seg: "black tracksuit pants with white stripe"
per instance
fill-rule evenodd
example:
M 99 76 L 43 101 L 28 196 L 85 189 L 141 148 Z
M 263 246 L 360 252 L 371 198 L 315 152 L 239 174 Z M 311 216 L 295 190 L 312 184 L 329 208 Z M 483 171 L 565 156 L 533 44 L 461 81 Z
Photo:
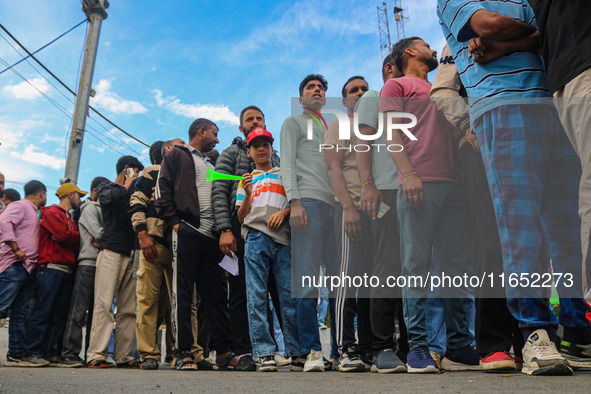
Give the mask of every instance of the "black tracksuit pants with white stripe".
M 359 343 L 365 352 L 371 351 L 372 334 L 370 320 L 369 288 L 361 287 L 360 288 L 341 286 L 332 295 L 335 299 L 335 311 L 336 341 L 340 352 L 346 351 L 347 348 L 356 344 L 354 320 L 356 314 L 358 317 L 358 331 Z M 339 206 L 335 211 L 335 221 L 337 245 L 337 250 L 339 254 L 338 277 L 343 274 L 352 278 L 356 276 L 371 275 L 373 263 L 371 220 L 366 214 L 359 211 L 361 218 L 361 227 L 362 239 L 358 241 L 352 241 L 345 232 L 343 209 Z
M 224 270 L 218 265 L 224 256 L 219 248 L 218 241 L 202 234 L 188 224 L 181 222 L 178 228 L 178 234 L 173 231 L 171 250 L 173 254 L 173 327 L 175 327 L 176 347 L 180 352 L 189 352 L 194 341 L 191 323 L 191 307 L 195 283 L 201 301 L 200 307 L 206 307 L 211 325 L 211 346 L 219 355 L 230 351 L 232 347 L 229 326 L 228 303 L 228 288 Z

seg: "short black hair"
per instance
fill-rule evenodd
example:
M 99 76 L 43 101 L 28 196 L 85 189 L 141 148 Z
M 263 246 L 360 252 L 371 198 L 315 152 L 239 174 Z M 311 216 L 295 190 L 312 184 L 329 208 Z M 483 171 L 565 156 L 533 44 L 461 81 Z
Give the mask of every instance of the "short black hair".
M 10 188 L 6 189 L 4 189 L 4 194 L 5 198 L 6 198 L 12 202 L 17 201 L 21 199 L 21 197 L 17 190 Z
M 162 155 L 161 150 L 164 143 L 164 141 L 156 141 L 150 146 L 149 153 L 150 160 L 152 164 L 160 164 L 162 160 Z
M 342 96 L 343 98 L 346 97 L 346 92 L 345 87 L 346 89 L 347 84 L 353 80 L 359 79 L 364 81 L 367 85 L 367 82 L 363 76 L 352 76 L 354 77 L 350 77 L 345 83 L 342 88 Z
M 46 186 L 41 182 L 37 180 L 32 180 L 27 183 L 24 186 L 25 197 L 37 194 L 44 191 L 46 192 L 47 190 Z
M 239 119 L 239 123 L 242 127 L 243 123 L 243 121 L 244 113 L 249 110 L 255 110 L 261 113 L 264 119 L 264 114 L 260 108 L 254 105 L 251 105 L 246 107 L 240 112 Z
M 191 125 L 188 132 L 189 140 L 192 140 L 197 133 L 199 129 L 203 127 L 203 128 L 207 129 L 211 127 L 212 126 L 214 126 L 219 129 L 215 123 L 208 119 L 204 118 L 197 118 Z
M 92 180 L 90 188 L 90 193 L 101 184 L 103 183 L 107 183 L 111 182 L 105 177 L 100 176 L 96 177 Z
M 144 167 L 140 161 L 136 158 L 132 156 L 127 155 L 119 158 L 116 164 L 116 168 L 117 174 L 119 174 L 124 170 L 126 165 L 130 168 L 138 168 L 140 171 L 144 169 Z
M 305 86 L 311 81 L 315 80 L 319 81 L 323 85 L 325 92 L 326 92 L 328 88 L 328 84 L 324 76 L 323 76 L 319 74 L 309 74 L 304 78 L 300 84 L 299 89 L 299 93 L 300 97 L 302 97 Z
M 400 40 L 393 46 L 391 55 L 394 63 L 393 63 L 400 71 L 404 72 L 404 68 L 407 58 L 405 54 L 405 50 L 410 47 L 414 45 L 414 41 L 418 40 L 422 40 L 420 37 L 414 36 L 412 37 L 404 38 Z

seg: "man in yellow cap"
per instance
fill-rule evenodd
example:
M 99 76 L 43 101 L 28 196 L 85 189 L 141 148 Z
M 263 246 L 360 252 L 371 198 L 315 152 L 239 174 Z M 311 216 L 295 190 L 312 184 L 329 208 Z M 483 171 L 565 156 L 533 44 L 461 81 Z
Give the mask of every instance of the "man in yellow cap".
M 56 193 L 60 200 L 59 204 L 41 208 L 40 215 L 39 240 L 39 271 L 36 279 L 37 295 L 25 331 L 24 347 L 25 355 L 18 365 L 29 367 L 39 367 L 53 364 L 57 366 L 59 359 L 58 345 L 61 341 L 65 328 L 74 281 L 74 266 L 80 239 L 78 227 L 70 212 L 81 204 L 81 197 L 88 193 L 80 190 L 74 183 L 65 183 L 59 187 Z

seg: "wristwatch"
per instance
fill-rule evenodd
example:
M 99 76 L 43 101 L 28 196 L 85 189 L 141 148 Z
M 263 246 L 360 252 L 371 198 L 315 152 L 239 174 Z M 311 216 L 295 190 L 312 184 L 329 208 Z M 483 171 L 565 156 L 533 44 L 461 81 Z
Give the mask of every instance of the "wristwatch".
M 12 250 L 13 253 L 15 254 L 21 250 L 18 246 L 17 248 L 13 249 Z
M 224 230 L 223 230 L 219 233 L 221 234 L 233 231 L 230 229 L 226 229 Z

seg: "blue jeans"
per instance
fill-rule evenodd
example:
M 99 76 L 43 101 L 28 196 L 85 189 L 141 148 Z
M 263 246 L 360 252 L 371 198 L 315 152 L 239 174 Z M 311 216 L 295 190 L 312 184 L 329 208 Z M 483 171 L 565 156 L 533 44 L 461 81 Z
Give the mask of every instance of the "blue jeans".
M 291 297 L 291 268 L 290 247 L 276 242 L 265 234 L 254 230 L 250 230 L 245 243 L 245 263 L 246 285 L 249 330 L 254 358 L 269 355 L 274 355 L 276 351 L 275 342 L 271 336 L 267 316 L 268 290 L 267 286 L 270 271 L 272 271 L 276 281 L 281 313 L 286 356 L 297 356 L 301 354 L 298 338 L 298 330 L 296 310 L 296 300 Z
M 437 351 L 440 355 L 444 355 L 446 351 L 446 329 L 443 304 L 440 298 L 429 298 L 427 302 L 427 338 L 430 350 Z M 476 311 L 475 306 L 475 299 L 471 297 L 465 299 L 466 307 L 466 311 L 468 322 L 468 326 L 472 340 L 470 346 L 474 347 L 476 346 L 475 337 L 475 315 Z
M 280 354 L 285 356 L 285 343 L 283 333 L 280 326 L 277 314 L 277 311 L 273 304 L 272 300 L 269 298 L 269 307 L 271 311 L 273 319 L 273 330 L 275 342 L 277 346 L 277 352 Z
M 320 289 L 319 299 L 318 312 L 318 324 L 319 326 L 325 323 L 328 306 L 328 290 L 326 286 L 322 286 Z M 322 272 L 324 277 L 326 274 L 326 267 L 322 267 Z
M 297 313 L 299 340 L 304 355 L 313 350 L 322 351 L 318 327 L 317 305 L 318 289 L 313 287 L 302 287 L 302 276 L 318 276 L 321 264 L 326 266 L 328 271 L 335 269 L 336 261 L 334 234 L 334 207 L 320 200 L 305 198 L 300 201 L 307 213 L 308 222 L 306 231 L 300 231 L 292 226 L 292 268 L 293 274 L 292 293 L 297 299 Z
M 426 278 L 429 271 L 438 268 L 449 276 L 470 274 L 470 263 L 472 254 L 469 223 L 470 215 L 466 193 L 463 187 L 452 183 L 436 182 L 423 182 L 423 188 L 427 200 L 425 206 L 420 209 L 415 209 L 407 202 L 401 189 L 397 196 L 397 207 L 401 242 L 402 276 L 416 275 Z M 469 332 L 465 299 L 468 295 L 467 288 L 447 289 L 440 300 L 443 304 L 447 338 L 448 351 L 462 348 L 471 345 L 472 339 Z M 410 348 L 412 350 L 420 346 L 428 346 L 428 331 L 426 314 L 427 306 L 427 289 L 413 284 L 402 288 L 404 314 Z M 438 265 L 432 264 L 432 253 L 436 254 Z
M 10 310 L 9 339 L 9 345 L 8 354 L 14 355 L 21 354 L 24 350 L 25 326 L 30 312 L 32 301 L 34 286 L 34 275 L 28 273 L 21 263 L 16 263 L 0 274 L 0 318 L 7 317 L 9 308 Z
M 74 274 L 40 266 L 36 280 L 37 291 L 34 304 L 26 327 L 25 354 L 30 355 L 40 355 L 45 357 L 60 356 L 57 347 L 63 336 L 67 320 L 74 281 Z

